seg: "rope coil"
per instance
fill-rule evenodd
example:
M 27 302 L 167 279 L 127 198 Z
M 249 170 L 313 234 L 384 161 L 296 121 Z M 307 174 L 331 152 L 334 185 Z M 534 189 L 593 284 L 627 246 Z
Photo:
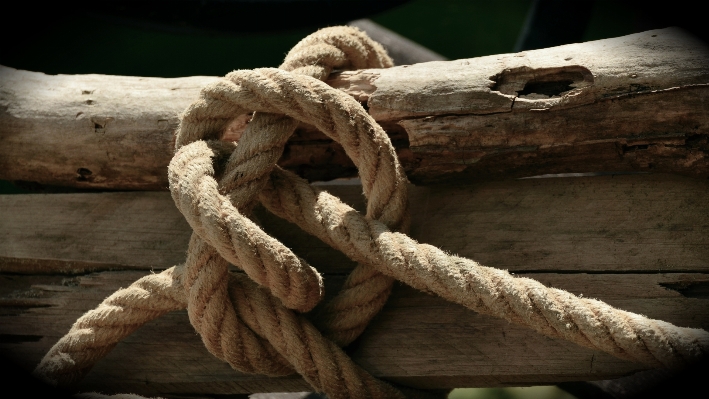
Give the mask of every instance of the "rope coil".
M 34 373 L 55 384 L 69 385 L 79 380 L 120 341 L 143 324 L 169 311 L 187 308 L 190 321 L 210 352 L 239 371 L 277 376 L 298 372 L 314 389 L 333 398 L 392 398 L 423 394 L 402 391 L 372 376 L 353 362 L 340 348 L 353 341 L 385 304 L 395 279 L 474 310 L 520 324 L 553 338 L 561 338 L 626 359 L 654 366 L 676 367 L 693 361 L 709 353 L 709 334 L 704 330 L 679 327 L 614 308 L 600 301 L 582 298 L 463 258 L 452 256 L 430 245 L 418 243 L 406 235 L 409 222 L 405 175 L 388 136 L 355 99 L 321 82 L 335 69 L 385 68 L 393 65 L 381 46 L 354 27 L 325 28 L 305 38 L 292 49 L 279 69 L 237 70 L 202 90 L 200 97 L 183 113 L 176 137 L 176 152 L 168 170 L 172 197 L 193 230 L 185 263 L 144 278 L 108 297 L 97 309 L 85 313 L 43 358 Z M 300 121 L 311 124 L 339 143 L 358 168 L 368 209 L 364 217 L 328 193 L 317 190 L 299 177 L 276 166 L 287 141 Z M 358 262 L 341 291 L 318 313 L 317 328 L 298 312 L 308 312 L 323 299 L 323 286 L 320 274 L 281 243 L 265 233 L 247 217 L 256 200 L 276 215 L 292 222 Z M 231 119 L 251 111 L 256 113 L 237 144 L 217 141 Z M 230 263 L 242 269 L 246 275 L 228 273 Z

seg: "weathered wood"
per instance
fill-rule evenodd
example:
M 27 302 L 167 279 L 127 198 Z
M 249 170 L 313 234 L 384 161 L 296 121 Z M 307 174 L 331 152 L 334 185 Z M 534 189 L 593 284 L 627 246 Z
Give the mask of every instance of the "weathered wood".
M 515 271 L 619 272 L 624 271 L 669 272 L 709 272 L 709 181 L 669 175 L 620 175 L 489 182 L 458 186 L 410 187 L 412 223 L 411 234 L 414 238 L 487 265 Z M 60 273 L 118 269 L 162 269 L 182 262 L 191 230 L 175 207 L 169 194 L 164 192 L 126 193 L 0 195 L 0 272 L 23 273 Z M 268 232 L 283 242 L 318 268 L 328 273 L 345 273 L 354 263 L 295 226 L 258 209 L 257 215 Z M 360 185 L 322 184 L 323 188 L 360 210 L 364 207 Z
M 68 186 L 149 189 L 163 189 L 167 187 L 167 166 L 172 155 L 172 136 L 177 124 L 177 115 L 196 98 L 201 88 L 217 78 L 211 77 L 197 77 L 169 79 L 90 75 L 73 76 L 67 75 L 53 76 L 1 67 L 0 72 L 0 110 L 0 171 L 2 178 Z
M 473 386 L 514 386 L 551 384 L 562 381 L 595 380 L 618 377 L 644 368 L 640 365 L 631 363 L 563 341 L 550 339 L 502 320 L 484 316 L 404 286 L 398 286 L 385 308 L 349 352 L 356 361 L 376 375 L 394 382 L 422 388 L 447 388 Z M 100 390 L 104 392 L 133 392 L 147 395 L 168 394 L 228 394 L 249 392 L 294 391 L 309 390 L 307 384 L 298 377 L 272 378 L 237 373 L 208 353 L 190 325 L 185 312 L 174 312 L 149 323 L 121 343 L 89 373 L 79 386 L 80 390 Z M 122 271 L 96 273 L 69 278 L 58 276 L 0 276 L 0 309 L 3 321 L 0 325 L 0 350 L 26 369 L 31 369 L 49 348 L 83 312 L 95 306 L 118 287 L 123 287 L 147 272 Z M 535 273 L 530 275 L 546 284 L 606 301 L 614 306 L 685 326 L 709 328 L 709 301 L 706 294 L 681 294 L 681 287 L 708 287 L 709 277 L 704 273 L 634 274 Z M 328 292 L 332 293 L 343 278 L 338 276 L 326 276 Z
M 362 101 L 389 132 L 412 179 L 425 182 L 569 172 L 645 170 L 678 172 L 698 177 L 708 177 L 709 52 L 676 30 L 662 30 L 616 39 L 517 54 L 383 70 L 344 72 L 328 82 Z M 709 328 L 709 213 L 709 180 L 663 175 L 625 175 L 563 179 L 506 180 L 453 186 L 411 187 L 414 239 L 575 293 L 598 298 L 621 308 L 684 326 Z M 0 352 L 30 370 L 80 314 L 151 269 L 162 269 L 182 261 L 190 231 L 166 192 L 0 196 Z M 177 114 L 195 97 L 200 87 L 216 78 L 163 79 L 95 76 L 49 76 L 0 68 L 0 177 L 87 188 L 166 189 L 165 173 Z M 432 389 L 471 386 L 537 385 L 567 381 L 608 379 L 630 374 L 644 367 L 540 335 L 399 285 L 385 309 L 349 351 L 354 359 L 376 375 L 409 386 Z M 183 312 L 175 312 L 147 325 L 121 344 L 90 373 L 79 389 L 169 395 L 206 395 L 310 389 L 298 376 L 274 379 L 237 373 L 207 353 Z M 281 164 L 315 180 L 356 173 L 339 147 L 305 124 L 290 141 Z M 335 293 L 353 262 L 260 208 L 256 214 L 266 229 L 325 274 L 328 295 Z M 324 184 L 324 188 L 361 210 L 361 186 Z M 250 119 L 242 115 L 225 132 L 224 139 L 237 139 Z
M 620 308 L 685 326 L 709 328 L 709 214 L 709 181 L 669 175 L 624 175 L 487 182 L 458 186 L 411 187 L 412 237 L 492 266 L 504 268 L 576 294 L 598 298 Z M 174 207 L 168 192 L 124 193 L 0 195 L 0 352 L 30 370 L 57 339 L 66 332 L 75 319 L 118 288 L 126 286 L 149 270 L 166 268 L 183 260 L 190 229 Z M 559 340 L 550 339 L 502 320 L 481 315 L 399 284 L 388 304 L 349 352 L 357 362 L 381 378 L 411 386 L 434 389 L 473 386 L 514 386 L 615 378 L 640 370 L 644 367 Z M 134 392 L 148 395 L 193 394 L 197 395 L 309 390 L 307 384 L 296 376 L 275 379 L 237 373 L 207 353 L 183 312 L 175 312 L 148 324 L 116 347 L 84 380 L 79 389 L 109 392 Z M 353 262 L 261 209 L 256 213 L 263 227 L 324 273 L 328 296 L 334 295 Z M 362 210 L 361 186 L 353 184 L 324 184 L 320 186 Z
M 89 271 L 119 269 L 163 269 L 183 261 L 191 230 L 184 218 L 175 207 L 169 194 L 164 192 L 85 194 L 14 195 L 0 196 L 0 230 L 2 253 L 0 271 L 16 273 L 81 273 Z
M 548 173 L 630 171 L 654 171 L 677 172 L 699 177 L 709 177 L 709 53 L 705 45 L 677 29 L 661 29 L 618 38 L 525 52 L 453 61 L 432 62 L 386 69 L 344 72 L 327 82 L 366 103 L 372 116 L 388 131 L 411 180 L 421 182 L 477 178 L 521 177 Z M 201 87 L 217 78 L 203 77 L 168 79 L 87 75 L 81 76 L 53 76 L 1 67 L 0 72 L 0 178 L 86 188 L 142 189 L 157 190 L 166 189 L 166 166 L 171 156 L 171 144 L 178 113 L 196 98 Z M 287 146 L 281 165 L 314 180 L 355 175 L 356 171 L 339 146 L 309 126 L 302 126 Z M 235 139 L 243 130 L 249 117 L 240 117 L 225 133 L 225 139 Z
M 705 105 L 709 97 L 709 85 L 664 90 L 637 96 L 602 100 L 586 105 L 555 112 L 513 112 L 505 117 L 481 115 L 441 116 L 426 120 L 419 118 L 399 121 L 406 130 L 411 141 L 411 149 L 419 163 L 411 176 L 420 183 L 441 181 L 442 175 L 457 172 L 448 178 L 477 179 L 503 175 L 514 177 L 524 177 L 538 174 L 606 171 L 656 171 L 675 172 L 698 177 L 709 177 L 709 108 Z M 521 126 L 525 127 L 523 134 L 515 134 Z

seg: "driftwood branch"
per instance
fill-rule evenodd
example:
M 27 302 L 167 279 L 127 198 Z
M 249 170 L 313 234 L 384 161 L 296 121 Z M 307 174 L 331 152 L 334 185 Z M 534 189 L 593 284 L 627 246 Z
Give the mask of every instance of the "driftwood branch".
M 703 44 L 677 29 L 663 29 L 617 38 L 532 51 L 464 60 L 432 62 L 388 69 L 343 72 L 327 82 L 365 103 L 373 117 L 387 129 L 411 180 L 419 183 L 476 178 L 522 177 L 550 173 L 637 171 L 674 172 L 699 177 L 709 177 L 709 52 Z M 161 190 L 167 188 L 166 167 L 172 155 L 172 136 L 179 113 L 196 98 L 201 87 L 218 78 L 210 77 L 167 79 L 89 75 L 53 76 L 1 67 L 0 72 L 0 179 L 89 188 Z M 316 181 L 356 175 L 356 170 L 339 146 L 309 126 L 302 126 L 288 144 L 281 165 Z M 236 118 L 223 137 L 236 140 L 250 118 L 246 115 Z

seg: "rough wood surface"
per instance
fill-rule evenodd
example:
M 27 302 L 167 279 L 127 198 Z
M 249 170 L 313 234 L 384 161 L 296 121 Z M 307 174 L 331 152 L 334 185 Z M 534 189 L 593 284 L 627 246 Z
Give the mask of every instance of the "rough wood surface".
M 539 50 L 453 61 L 431 62 L 382 70 L 344 72 L 327 82 L 361 100 L 391 136 L 412 182 L 430 182 L 454 179 L 520 177 L 549 173 L 629 171 L 662 171 L 709 177 L 709 53 L 705 45 L 677 29 L 663 29 L 617 38 Z M 170 79 L 85 75 L 81 76 L 51 75 L 0 67 L 0 178 L 74 187 L 160 190 L 166 188 L 166 166 L 171 156 L 172 136 L 178 113 L 196 98 L 201 87 L 217 78 L 201 77 Z M 287 147 L 280 164 L 316 181 L 357 174 L 340 147 L 309 126 L 301 126 Z M 249 116 L 241 116 L 225 132 L 224 139 L 236 139 L 245 126 Z
M 709 215 L 709 181 L 668 175 L 625 175 L 488 182 L 456 186 L 412 187 L 413 238 L 512 272 L 585 296 L 599 298 L 617 307 L 685 326 L 709 328 Z M 0 197 L 0 351 L 29 370 L 81 313 L 95 306 L 118 287 L 124 287 L 153 268 L 160 269 L 182 261 L 190 230 L 176 210 L 168 193 L 124 193 L 7 195 Z M 644 367 L 558 340 L 553 340 L 504 321 L 481 315 L 399 284 L 386 307 L 349 351 L 356 361 L 381 378 L 422 388 L 541 385 L 567 381 L 608 379 L 633 373 Z M 298 376 L 274 379 L 237 373 L 207 353 L 183 312 L 175 312 L 148 324 L 122 343 L 86 377 L 80 389 L 169 395 L 196 395 L 308 390 L 307 386 Z M 353 263 L 292 226 L 260 210 L 256 214 L 266 229 L 324 272 L 327 292 L 332 296 Z M 354 184 L 329 184 L 320 186 L 358 208 L 362 208 L 361 186 Z
M 709 181 L 669 175 L 619 175 L 570 178 L 530 179 L 432 187 L 410 187 L 412 223 L 411 234 L 414 238 L 487 265 L 515 271 L 621 272 L 626 271 L 666 272 L 709 272 Z M 0 195 L 0 272 L 23 273 L 61 273 L 116 269 L 159 269 L 182 263 L 191 230 L 175 207 L 169 194 L 164 192 L 124 193 Z M 256 213 L 265 229 L 321 270 L 343 274 L 353 263 L 318 240 L 305 234 L 296 227 L 261 210 Z M 360 185 L 322 184 L 323 188 L 360 210 L 363 206 Z
M 563 341 L 550 339 L 502 320 L 480 315 L 461 307 L 403 286 L 398 286 L 385 308 L 349 352 L 357 362 L 375 374 L 391 381 L 422 388 L 445 388 L 475 386 L 504 386 L 545 385 L 563 381 L 608 379 L 643 369 L 642 365 L 634 364 Z M 237 373 L 208 353 L 190 325 L 185 312 L 173 312 L 146 325 L 121 343 L 92 370 L 80 386 L 80 390 L 100 390 L 104 392 L 135 392 L 147 395 L 164 394 L 226 394 L 230 393 L 309 390 L 308 386 L 298 377 L 272 378 Z M 30 370 L 49 348 L 83 312 L 95 306 L 117 288 L 125 286 L 147 272 L 133 271 L 97 272 L 73 277 L 0 275 L 1 298 L 0 351 Z M 709 305 L 706 293 L 709 277 L 701 273 L 635 274 L 536 273 L 529 275 L 547 284 L 586 296 L 598 298 L 618 307 L 684 326 L 709 328 Z M 327 288 L 331 293 L 343 278 L 339 276 L 327 276 Z M 694 291 L 681 289 L 695 286 Z

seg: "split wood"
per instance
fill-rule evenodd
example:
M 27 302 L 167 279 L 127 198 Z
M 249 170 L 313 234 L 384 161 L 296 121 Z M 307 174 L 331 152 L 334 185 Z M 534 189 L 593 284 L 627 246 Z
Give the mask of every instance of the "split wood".
M 532 279 L 512 277 L 509 273 L 446 253 L 433 246 L 417 243 L 405 234 L 408 224 L 407 181 L 388 136 L 355 99 L 323 83 L 333 69 L 385 68 L 393 64 L 380 46 L 354 27 L 326 28 L 305 38 L 290 51 L 280 69 L 239 70 L 204 88 L 199 99 L 183 113 L 176 138 L 176 153 L 169 167 L 170 190 L 176 205 L 194 230 L 184 264 L 141 279 L 108 297 L 99 307 L 79 318 L 67 335 L 51 348 L 34 373 L 54 384 L 68 385 L 80 379 L 121 340 L 147 322 L 167 312 L 187 308 L 189 319 L 209 351 L 239 371 L 277 376 L 298 372 L 317 390 L 334 398 L 390 398 L 424 393 L 393 386 L 376 378 L 354 363 L 341 348 L 354 340 L 383 306 L 396 279 L 418 289 L 435 294 L 473 310 L 523 325 L 550 337 L 561 338 L 653 367 L 678 367 L 695 361 L 709 352 L 709 332 L 679 326 L 616 309 L 600 301 L 577 297 L 565 291 L 546 287 Z M 365 217 L 334 197 L 313 187 L 299 177 L 276 166 L 286 142 L 300 122 L 309 123 L 341 144 L 358 168 L 368 203 Z M 325 305 L 316 319 L 317 328 L 298 313 L 310 311 L 324 296 L 321 274 L 279 242 L 266 234 L 247 215 L 257 199 L 273 213 L 293 223 L 359 262 L 336 297 Z M 237 144 L 218 140 L 230 121 L 253 110 L 257 112 Z M 241 268 L 245 273 L 228 273 L 229 263 Z

